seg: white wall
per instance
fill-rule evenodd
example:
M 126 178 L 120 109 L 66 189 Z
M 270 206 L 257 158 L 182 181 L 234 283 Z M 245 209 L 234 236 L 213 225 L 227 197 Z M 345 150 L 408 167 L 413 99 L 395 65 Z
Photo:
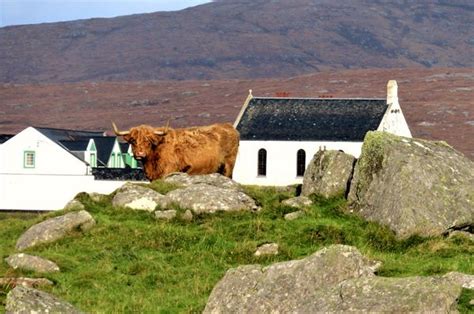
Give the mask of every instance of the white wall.
M 0 210 L 33 210 L 37 211 L 48 210 L 56 210 L 61 209 L 80 192 L 95 192 L 105 194 L 109 194 L 126 182 L 122 181 L 102 181 L 94 180 L 94 176 L 88 175 L 39 175 L 17 174 L 0 174 Z
M 93 192 L 109 194 L 122 185 L 124 181 L 96 181 L 93 176 L 88 174 L 89 169 L 88 165 L 30 126 L 0 146 L 0 210 L 53 210 L 62 209 L 78 192 Z M 24 151 L 35 151 L 35 168 L 24 168 Z
M 379 126 L 377 130 L 379 131 L 383 131 L 400 136 L 408 137 L 411 138 L 412 136 L 400 106 L 398 98 L 398 86 L 396 80 L 390 80 L 387 85 L 387 101 L 388 107 Z
M 320 147 L 329 150 L 342 150 L 346 153 L 351 154 L 358 158 L 361 152 L 362 142 L 302 142 L 280 141 L 240 141 L 239 150 L 236 163 L 233 174 L 233 179 L 242 184 L 283 186 L 293 184 L 298 184 L 302 183 L 302 177 L 296 177 L 297 151 L 300 149 L 304 149 L 306 153 L 306 167 Z M 258 151 L 262 148 L 267 150 L 267 176 L 257 176 L 258 158 Z
M 67 151 L 32 127 L 28 127 L 6 142 L 2 145 L 0 153 L 0 174 L 47 174 L 70 175 L 84 175 L 88 173 L 89 167 L 81 160 Z M 35 168 L 24 168 L 24 151 L 35 151 Z

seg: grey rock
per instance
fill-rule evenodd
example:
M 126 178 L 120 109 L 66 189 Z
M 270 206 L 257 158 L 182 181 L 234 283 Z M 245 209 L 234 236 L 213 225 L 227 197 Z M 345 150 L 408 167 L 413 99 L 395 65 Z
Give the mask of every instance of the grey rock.
M 313 204 L 311 200 L 306 196 L 300 196 L 296 197 L 288 199 L 282 201 L 282 204 L 285 205 L 297 208 L 302 208 L 310 206 Z
M 298 211 L 286 214 L 284 217 L 284 219 L 289 221 L 297 219 L 305 215 L 305 212 L 301 210 Z
M 466 231 L 465 231 L 456 230 L 449 233 L 449 238 L 450 238 L 458 236 L 466 238 L 472 241 L 474 241 L 474 234 Z
M 78 313 L 82 313 L 72 305 L 64 301 L 63 301 L 52 295 L 32 288 L 18 286 L 9 292 L 6 299 L 6 308 L 5 306 L 6 313 Z
M 19 254 L 14 254 L 5 259 L 8 265 L 14 269 L 20 269 L 34 271 L 40 273 L 58 272 L 60 269 L 57 264 L 49 260 L 36 256 L 23 253 L 17 253 Z
M 242 189 L 241 185 L 235 181 L 227 177 L 217 173 L 205 175 L 190 175 L 186 173 L 170 173 L 164 180 L 164 182 L 171 183 L 185 187 L 198 184 L 205 184 L 223 188 L 231 189 L 241 191 Z
M 330 311 L 343 312 L 353 311 L 360 312 L 375 312 L 384 313 L 388 312 L 409 313 L 457 313 L 457 299 L 461 293 L 461 287 L 443 278 L 437 277 L 418 277 L 394 278 L 383 277 L 359 278 L 345 281 L 336 287 L 334 292 L 338 294 L 342 302 L 330 305 Z
M 185 220 L 186 221 L 192 221 L 193 219 L 193 215 L 191 211 L 192 210 L 186 210 L 182 216 L 181 215 L 181 219 Z
M 388 226 L 401 238 L 416 234 L 424 236 L 434 236 L 443 234 L 449 229 L 474 224 L 474 163 L 445 143 L 400 137 L 384 132 L 367 132 L 360 157 L 356 165 L 349 195 L 350 208 L 354 212 L 368 220 L 375 221 Z
M 219 211 L 231 211 L 254 210 L 259 209 L 254 200 L 242 192 L 235 190 L 213 186 L 201 183 L 187 187 L 174 190 L 165 195 L 166 196 L 159 201 L 159 206 L 164 209 L 174 204 L 182 208 L 190 209 L 195 213 L 213 213 Z
M 85 206 L 78 200 L 76 199 L 74 199 L 70 201 L 65 205 L 64 210 L 75 211 L 85 210 Z
M 171 220 L 175 218 L 177 214 L 176 210 L 166 210 L 162 211 L 159 210 L 155 211 L 155 218 L 161 220 Z
M 307 313 L 325 309 L 313 304 L 318 297 L 318 293 L 324 293 L 325 288 L 334 286 L 343 281 L 352 278 L 358 278 L 362 276 L 373 276 L 378 264 L 364 257 L 353 247 L 341 245 L 336 245 L 321 250 L 303 259 L 277 263 L 265 268 L 258 265 L 241 266 L 235 269 L 230 269 L 217 284 L 212 291 L 203 313 L 279 313 L 296 312 Z M 320 303 L 324 305 L 324 298 Z
M 66 236 L 70 232 L 76 230 L 87 231 L 95 225 L 95 221 L 91 215 L 85 210 L 80 210 L 82 211 L 68 213 L 64 215 L 48 219 L 29 228 L 26 232 L 21 235 L 16 244 L 16 249 L 20 251 L 39 244 L 48 243 L 53 242 Z
M 318 151 L 313 157 L 304 174 L 302 190 L 301 194 L 304 196 L 308 196 L 312 194 L 320 195 L 327 198 L 347 195 L 346 194 L 350 179 L 351 179 L 355 160 L 353 156 L 340 151 L 330 150 L 326 151 Z
M 457 300 L 461 292 L 461 286 L 452 280 L 439 276 L 425 277 L 390 278 L 378 277 L 374 274 L 380 263 L 367 259 L 355 248 L 343 245 L 335 245 L 323 249 L 304 259 L 278 263 L 265 267 L 254 265 L 243 266 L 229 270 L 213 289 L 203 313 L 299 313 L 332 312 L 338 313 L 353 312 L 429 312 L 439 313 L 456 312 Z
M 446 274 L 443 277 L 453 281 L 464 288 L 469 289 L 474 289 L 474 275 L 471 275 L 458 272 L 450 272 Z
M 100 202 L 104 200 L 107 196 L 104 194 L 97 193 L 95 192 L 91 192 L 93 193 L 88 193 L 89 197 L 95 202 Z
M 256 252 L 253 254 L 258 257 L 261 256 L 277 255 L 279 252 L 279 245 L 276 243 L 266 243 L 268 244 L 264 244 L 258 247 Z
M 117 190 L 115 195 L 112 201 L 112 205 L 118 207 L 125 207 L 130 208 L 136 210 L 154 211 L 159 202 L 163 197 L 163 195 L 155 191 L 150 188 L 135 184 L 127 183 Z

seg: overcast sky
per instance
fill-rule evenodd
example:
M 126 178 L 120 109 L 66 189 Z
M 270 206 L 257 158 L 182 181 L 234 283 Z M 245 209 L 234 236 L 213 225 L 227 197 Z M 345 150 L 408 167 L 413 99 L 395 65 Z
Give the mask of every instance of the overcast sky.
M 146 13 L 158 11 L 171 11 L 178 10 L 212 1 L 208 0 L 97 0 L 0 0 L 0 27 L 11 25 L 30 24 L 64 21 L 97 17 L 112 17 L 116 16 L 140 13 Z

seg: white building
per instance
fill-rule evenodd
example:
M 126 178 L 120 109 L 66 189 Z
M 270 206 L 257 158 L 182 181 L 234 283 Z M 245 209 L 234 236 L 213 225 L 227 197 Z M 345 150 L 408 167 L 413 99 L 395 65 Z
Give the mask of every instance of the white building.
M 268 98 L 254 97 L 250 92 L 233 126 L 240 132 L 240 145 L 236 163 L 233 174 L 233 179 L 242 184 L 268 185 L 281 186 L 302 183 L 304 172 L 313 155 L 319 150 L 340 150 L 359 158 L 364 137 L 368 131 L 376 130 L 389 132 L 400 136 L 411 137 L 411 133 L 404 117 L 398 101 L 396 81 L 392 80 L 388 82 L 386 99 L 368 99 L 358 98 L 344 99 L 322 98 Z
M 92 174 L 92 167 L 100 166 L 123 167 L 124 164 L 119 145 L 115 137 L 104 137 L 101 132 L 91 132 L 43 128 L 28 127 L 2 144 L 0 148 L 0 210 L 54 210 L 63 208 L 78 192 L 87 192 L 110 193 L 125 182 L 117 181 L 96 180 Z

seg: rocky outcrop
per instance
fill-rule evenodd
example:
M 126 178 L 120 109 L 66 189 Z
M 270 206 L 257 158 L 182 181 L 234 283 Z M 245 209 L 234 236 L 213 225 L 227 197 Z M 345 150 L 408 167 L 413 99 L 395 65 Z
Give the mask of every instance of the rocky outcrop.
M 19 269 L 33 271 L 40 273 L 44 273 L 57 272 L 60 270 L 57 264 L 53 262 L 46 259 L 40 257 L 22 253 L 14 254 L 5 259 L 8 265 L 14 269 Z
M 276 243 L 267 243 L 258 247 L 255 253 L 254 252 L 254 256 L 258 257 L 262 256 L 266 256 L 277 255 L 279 252 L 279 245 Z
M 31 288 L 18 286 L 9 292 L 6 299 L 6 308 L 5 306 L 6 313 L 78 313 L 82 313 L 70 304 L 55 297 L 50 294 Z
M 200 184 L 205 184 L 218 187 L 236 190 L 241 190 L 241 186 L 237 182 L 227 177 L 217 173 L 205 175 L 190 175 L 186 173 L 172 173 L 165 178 L 163 182 L 175 184 L 179 186 L 186 187 L 193 185 Z
M 305 215 L 305 212 L 301 210 L 297 211 L 285 214 L 284 219 L 288 221 L 291 221 L 299 218 Z
M 340 151 L 329 150 L 327 151 L 318 151 L 309 164 L 304 174 L 302 190 L 301 194 L 304 196 L 308 196 L 312 194 L 320 195 L 327 198 L 341 196 L 345 196 L 351 179 L 355 160 L 353 156 Z
M 32 226 L 26 232 L 21 235 L 16 244 L 16 249 L 20 251 L 40 244 L 53 242 L 64 237 L 69 233 L 76 230 L 87 231 L 95 225 L 95 220 L 87 211 L 83 210 L 78 212 L 73 212 L 60 216 L 52 218 Z
M 387 225 L 400 237 L 406 237 L 416 234 L 426 236 L 439 235 L 458 226 L 474 225 L 474 163 L 443 142 L 433 142 L 417 139 L 399 137 L 385 132 L 368 132 L 362 148 L 361 156 L 356 165 L 349 195 L 350 208 L 354 212 L 368 220 Z
M 174 190 L 168 193 L 160 200 L 159 204 L 162 209 L 166 209 L 172 206 L 177 206 L 181 208 L 190 209 L 195 213 L 213 213 L 219 211 L 231 211 L 254 210 L 259 209 L 254 200 L 242 192 L 232 189 L 223 188 L 201 183 L 198 184 L 192 185 L 187 187 Z
M 282 203 L 284 205 L 293 207 L 298 208 L 302 208 L 307 207 L 312 205 L 312 201 L 308 197 L 304 196 L 297 196 L 299 197 L 294 197 L 289 199 L 283 200 Z
M 78 200 L 76 199 L 74 199 L 70 201 L 65 205 L 64 210 L 69 211 L 76 211 L 85 210 L 85 206 Z
M 168 210 L 162 211 L 158 210 L 154 212 L 155 216 L 156 219 L 160 220 L 164 220 L 168 221 L 173 219 L 176 217 L 177 213 L 177 211 L 175 210 Z
M 131 183 L 127 183 L 117 190 L 115 195 L 112 201 L 113 206 L 121 207 L 125 207 L 137 210 L 154 211 L 156 207 L 160 201 L 163 197 L 163 195 L 147 187 Z
M 438 277 L 423 277 L 391 278 L 377 277 L 374 273 L 380 264 L 366 258 L 355 248 L 342 245 L 336 245 L 323 249 L 304 259 L 278 263 L 265 267 L 257 265 L 242 266 L 228 271 L 223 278 L 214 288 L 203 313 L 282 313 L 345 312 L 349 311 L 368 312 L 456 312 L 457 300 L 461 292 L 461 286 L 448 278 Z

